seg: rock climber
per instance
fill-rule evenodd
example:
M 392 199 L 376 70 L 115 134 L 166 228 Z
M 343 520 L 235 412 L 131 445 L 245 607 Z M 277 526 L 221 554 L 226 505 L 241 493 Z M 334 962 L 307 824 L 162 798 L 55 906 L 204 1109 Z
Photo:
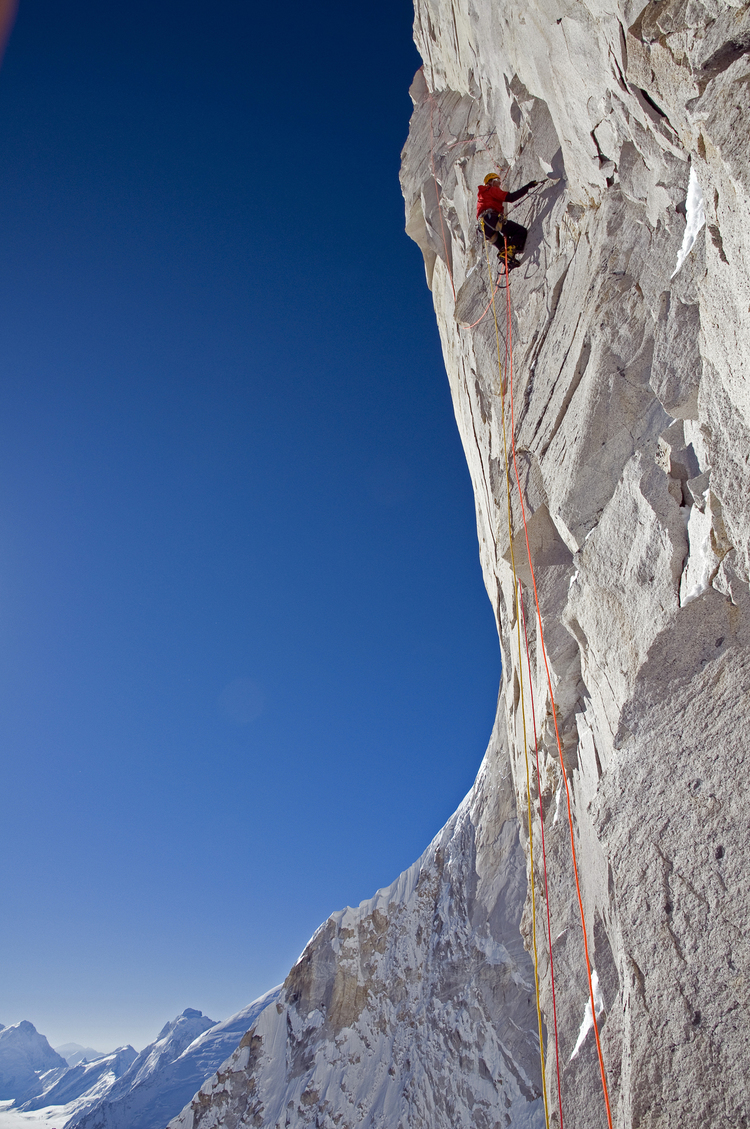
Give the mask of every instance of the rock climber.
M 523 252 L 528 232 L 522 225 L 506 219 L 504 213 L 504 205 L 506 201 L 512 203 L 522 198 L 540 182 L 533 180 L 513 192 L 506 192 L 502 189 L 499 175 L 491 172 L 477 189 L 477 215 L 480 230 L 487 241 L 495 245 L 504 266 L 507 246 L 507 269 L 511 270 L 521 265 L 516 256 Z

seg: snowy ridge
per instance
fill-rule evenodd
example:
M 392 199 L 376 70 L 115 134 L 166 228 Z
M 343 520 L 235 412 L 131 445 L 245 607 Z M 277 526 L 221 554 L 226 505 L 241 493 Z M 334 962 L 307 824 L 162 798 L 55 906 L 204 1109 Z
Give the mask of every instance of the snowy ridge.
M 474 790 L 463 800 L 447 825 L 435 837 L 419 859 L 397 877 L 390 885 L 379 890 L 371 898 L 363 900 L 356 908 L 346 907 L 342 910 L 334 912 L 328 920 L 336 923 L 339 928 L 353 925 L 376 911 L 385 912 L 392 903 L 402 904 L 408 902 L 414 894 L 425 861 L 433 855 L 438 843 L 445 835 L 447 828 L 452 826 L 464 813 Z
M 391 903 L 404 903 L 410 898 L 416 887 L 424 860 L 429 853 L 429 849 L 390 885 L 377 891 L 374 896 L 361 902 L 357 908 L 347 907 L 334 913 L 329 920 L 333 920 L 339 928 L 351 927 L 360 920 L 376 911 L 386 912 Z
M 259 1015 L 277 996 L 281 989 L 275 988 L 226 1020 L 216 1023 L 191 1008 L 163 1028 L 155 1042 L 144 1049 L 124 1074 L 103 1094 L 101 1099 L 68 1122 L 67 1129 L 163 1129 L 169 1119 L 175 1116 L 201 1085 L 235 1049 L 243 1035 Z
M 76 1116 L 97 1103 L 109 1092 L 115 1083 L 131 1066 L 137 1057 L 136 1051 L 130 1045 L 118 1049 L 110 1055 L 105 1055 L 91 1062 L 82 1062 L 62 1072 L 54 1072 L 54 1077 L 45 1075 L 43 1093 L 19 1107 L 25 1112 L 38 1110 L 48 1106 L 65 1106 L 66 1120 Z
M 169 1129 L 201 1129 L 240 1124 L 302 1126 L 321 1124 L 386 1129 L 395 1125 L 418 1124 L 443 1129 L 507 1122 L 533 1129 L 543 1124 L 537 1051 L 527 1025 L 531 1012 L 533 971 L 517 930 L 527 887 L 508 775 L 495 783 L 495 810 L 488 809 L 476 787 L 418 862 L 396 882 L 359 906 L 333 914 L 316 934 L 292 970 L 275 1005 L 265 1010 L 223 1069 L 210 1079 Z M 459 1053 L 465 1072 L 457 1078 L 451 1065 Z
M 13 1099 L 18 1103 L 29 1100 L 42 1093 L 46 1085 L 51 1085 L 69 1069 L 65 1060 L 51 1048 L 46 1038 L 27 1020 L 17 1024 L 1 1028 L 0 1033 L 0 1101 Z
M 106 1057 L 105 1053 L 90 1047 L 85 1047 L 77 1043 L 67 1043 L 54 1048 L 56 1052 L 64 1058 L 69 1066 L 73 1067 L 84 1061 L 91 1062 Z
M 202 1083 L 228 1058 L 261 1012 L 280 995 L 278 986 L 224 1021 L 216 1023 L 191 1008 L 163 1027 L 155 1041 L 138 1054 L 130 1045 L 90 1061 L 80 1061 L 72 1067 L 65 1065 L 32 1070 L 34 1097 L 5 1111 L 0 1119 L 19 1129 L 25 1124 L 54 1124 L 59 1129 L 85 1126 L 91 1129 L 161 1129 L 186 1104 Z M 49 1048 L 46 1040 L 28 1022 L 6 1030 L 6 1090 L 14 1084 L 22 1092 L 28 1091 L 28 1068 L 31 1061 L 43 1064 L 64 1060 Z M 25 1055 L 19 1083 L 10 1069 L 17 1067 L 19 1043 Z M 73 1044 L 71 1055 L 80 1058 L 85 1049 Z M 0 1050 L 0 1081 L 2 1077 L 3 1058 Z

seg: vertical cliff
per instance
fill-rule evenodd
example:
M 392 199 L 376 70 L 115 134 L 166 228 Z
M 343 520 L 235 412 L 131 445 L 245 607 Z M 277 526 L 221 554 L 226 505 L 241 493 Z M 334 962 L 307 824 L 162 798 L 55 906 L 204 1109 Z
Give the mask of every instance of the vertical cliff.
M 523 268 L 510 276 L 511 328 L 506 328 L 506 293 L 498 292 L 501 333 L 514 347 L 513 422 L 519 481 L 511 471 L 513 551 L 534 632 L 531 645 L 537 718 L 543 715 L 541 783 L 548 852 L 564 1109 L 576 1124 L 601 1125 L 605 1114 L 592 1035 L 571 1060 L 588 988 L 564 812 L 554 824 L 560 789 L 559 763 L 519 504 L 523 496 L 572 807 L 590 952 L 603 994 L 602 1044 L 614 1120 L 620 1125 L 744 1124 L 747 1117 L 748 989 L 745 758 L 748 748 L 748 525 L 750 497 L 748 102 L 750 16 L 747 5 L 670 2 L 604 5 L 537 0 L 517 7 L 418 0 L 416 32 L 425 64 L 413 87 L 415 110 L 403 171 L 409 230 L 425 253 L 459 425 L 474 481 L 484 576 L 498 615 L 504 668 L 503 694 L 519 813 L 526 807 L 526 777 L 502 431 L 503 412 L 492 310 L 471 330 L 487 305 L 491 285 L 472 213 L 476 186 L 487 172 L 500 169 L 510 189 L 533 178 L 554 177 L 512 215 L 531 229 Z M 544 956 L 542 997 L 548 1032 L 552 1029 L 552 986 Z M 536 893 L 543 887 L 539 820 L 535 817 Z M 550 1037 L 547 1087 L 554 1096 L 556 1065 Z M 695 243 L 686 256 L 686 215 Z
M 544 1125 L 532 951 L 531 865 L 524 728 L 529 752 L 538 957 L 550 1122 L 559 1125 L 557 1074 L 565 1122 L 580 1127 L 607 1125 L 595 1036 L 585 1020 L 589 991 L 560 749 L 567 779 L 605 1074 L 616 1126 L 747 1126 L 750 990 L 746 756 L 749 742 L 750 280 L 748 276 L 750 20 L 748 5 L 698 0 L 639 2 L 417 0 L 415 34 L 424 62 L 412 89 L 415 110 L 401 169 L 409 232 L 424 252 L 458 422 L 474 484 L 481 559 L 503 649 L 503 678 L 495 730 L 473 792 L 415 866 L 373 901 L 332 916 L 311 940 L 277 1002 L 264 1012 L 237 1052 L 173 1124 L 183 1126 L 487 1127 Z M 533 178 L 545 181 L 512 214 L 530 230 L 522 267 L 494 295 L 499 270 L 492 250 L 489 270 L 474 218 L 476 186 L 495 169 L 510 190 Z M 513 566 L 521 583 L 531 675 L 518 629 Z M 524 533 L 522 499 L 544 633 L 543 646 Z M 539 781 L 533 761 L 533 722 L 539 732 Z M 550 916 L 555 983 L 553 998 L 546 911 Z

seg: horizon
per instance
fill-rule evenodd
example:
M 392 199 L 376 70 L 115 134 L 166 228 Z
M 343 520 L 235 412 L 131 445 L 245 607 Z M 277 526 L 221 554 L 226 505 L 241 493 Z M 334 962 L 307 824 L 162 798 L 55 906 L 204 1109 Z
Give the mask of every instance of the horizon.
M 472 488 L 456 427 L 422 256 L 407 235 L 397 168 L 412 109 L 407 90 L 421 61 L 411 40 L 412 3 L 388 0 L 374 21 L 342 4 L 258 13 L 233 0 L 212 6 L 166 0 L 112 11 L 87 0 L 65 7 L 37 0 L 21 5 L 0 70 L 0 180 L 4 381 L 0 417 L 0 711 L 4 808 L 2 872 L 9 924 L 0 943 L 0 1022 L 30 1021 L 52 1044 L 142 1048 L 188 1006 L 223 1021 L 282 980 L 327 915 L 372 897 L 417 859 L 472 787 L 493 726 L 500 671 L 498 639 L 480 568 Z
M 183 1011 L 165 1022 L 149 1041 L 140 1046 L 130 1043 L 123 1043 L 105 1050 L 93 1047 L 90 1043 L 81 1043 L 71 1040 L 55 1044 L 47 1037 L 44 1031 L 40 1031 L 31 1020 L 23 1019 L 5 1025 L 0 1019 L 0 1032 L 20 1026 L 23 1022 L 29 1022 L 40 1036 L 44 1037 L 54 1051 L 66 1058 L 81 1051 L 96 1051 L 95 1058 L 83 1058 L 82 1062 L 92 1062 L 99 1058 L 104 1058 L 129 1046 L 139 1054 L 147 1047 L 158 1041 L 156 1036 L 168 1025 L 174 1022 L 187 1011 L 197 1011 L 198 1015 L 211 1019 L 198 1009 L 192 1009 L 188 1006 Z M 227 1016 L 220 1019 L 214 1019 L 213 1026 L 218 1026 L 233 1016 Z M 260 997 L 250 1002 L 249 1007 L 270 993 L 263 993 Z M 269 991 L 273 991 L 281 985 L 277 985 Z M 240 1008 L 236 1014 L 248 1008 Z

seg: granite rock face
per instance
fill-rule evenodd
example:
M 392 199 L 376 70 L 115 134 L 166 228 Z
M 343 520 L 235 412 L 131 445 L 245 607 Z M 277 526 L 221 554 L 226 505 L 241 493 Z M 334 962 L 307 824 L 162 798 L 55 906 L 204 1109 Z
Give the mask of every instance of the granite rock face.
M 415 36 L 425 64 L 413 84 L 414 115 L 401 169 L 408 231 L 423 251 L 459 427 L 474 484 L 480 551 L 488 593 L 497 614 L 504 670 L 495 730 L 474 790 L 419 862 L 387 892 L 329 919 L 310 942 L 276 1004 L 265 1011 L 235 1054 L 175 1122 L 175 1126 L 501 1127 L 544 1124 L 533 977 L 528 795 L 531 791 L 537 939 L 550 1123 L 558 1126 L 557 1067 L 565 1122 L 599 1129 L 607 1120 L 594 1037 L 585 1022 L 589 993 L 555 720 L 560 735 L 613 1122 L 619 1127 L 747 1126 L 750 1052 L 750 887 L 747 838 L 750 563 L 750 6 L 721 0 L 525 0 L 513 5 L 483 0 L 416 0 Z M 476 232 L 475 189 L 489 171 L 500 171 L 506 188 L 545 181 L 511 213 L 530 230 L 522 267 L 497 289 L 497 257 Z M 555 987 L 553 1010 L 539 806 L 543 812 Z M 531 670 L 519 644 L 513 565 L 522 588 Z M 540 771 L 527 788 L 524 727 L 531 747 L 537 725 Z M 524 534 L 522 497 L 544 633 L 543 648 Z
M 572 807 L 590 952 L 603 993 L 602 1042 L 614 1122 L 621 1126 L 747 1125 L 748 943 L 742 929 L 750 901 L 743 813 L 748 749 L 748 535 L 750 531 L 750 279 L 748 275 L 750 11 L 747 5 L 670 2 L 611 5 L 543 2 L 504 6 L 418 2 L 416 36 L 425 64 L 413 87 L 415 111 L 402 169 L 410 231 L 424 251 L 459 425 L 474 481 L 483 568 L 500 626 L 510 757 L 520 813 L 527 802 L 511 556 L 523 586 L 537 718 L 541 717 L 541 793 L 545 814 L 564 1114 L 580 1125 L 606 1124 L 593 1034 L 570 1060 L 588 988 L 564 813 L 554 822 L 561 778 L 519 500 L 523 496 Z M 476 184 L 497 169 L 509 188 L 551 177 L 511 213 L 530 230 L 523 268 L 510 276 L 510 334 L 505 290 L 498 291 L 502 366 L 509 337 L 513 348 L 513 387 L 503 403 L 492 309 L 478 324 L 491 293 L 484 246 L 473 216 Z M 510 474 L 513 553 L 508 528 L 502 413 L 515 438 L 518 472 Z M 547 1031 L 552 1032 L 552 984 L 545 968 L 542 995 Z M 542 888 L 539 819 L 534 817 L 536 891 Z M 554 1041 L 548 1036 L 548 1093 L 556 1097 Z M 688 219 L 695 243 L 675 274 Z M 527 676 L 524 689 L 527 725 L 531 706 Z

